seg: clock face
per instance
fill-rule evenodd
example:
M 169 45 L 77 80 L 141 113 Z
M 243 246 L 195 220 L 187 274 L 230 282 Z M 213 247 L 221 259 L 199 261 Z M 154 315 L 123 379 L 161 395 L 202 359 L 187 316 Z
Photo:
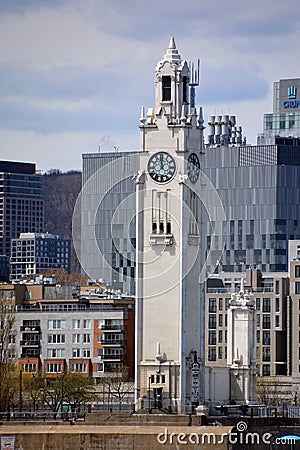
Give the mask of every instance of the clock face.
M 190 180 L 192 183 L 196 183 L 199 177 L 200 167 L 200 162 L 198 156 L 194 153 L 193 153 L 189 156 L 188 161 L 187 169 L 188 171 L 188 176 Z
M 148 172 L 151 178 L 155 181 L 159 183 L 165 183 L 171 180 L 175 174 L 176 168 L 175 161 L 172 156 L 165 152 L 158 152 L 152 156 L 149 160 L 148 165 Z

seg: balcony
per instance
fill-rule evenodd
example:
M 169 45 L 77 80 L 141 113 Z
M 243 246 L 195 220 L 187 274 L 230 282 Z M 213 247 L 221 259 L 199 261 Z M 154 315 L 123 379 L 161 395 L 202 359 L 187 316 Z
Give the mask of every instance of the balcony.
M 40 333 L 41 331 L 41 327 L 39 326 L 27 327 L 29 326 L 21 326 L 20 329 L 21 332 L 32 333 Z
M 40 348 L 40 341 L 38 340 L 35 341 L 31 340 L 32 341 L 26 340 L 21 340 L 20 342 L 20 346 L 33 347 Z
M 124 361 L 124 355 L 105 355 L 105 354 L 101 356 L 101 361 L 121 362 Z
M 20 358 L 38 358 L 40 355 L 40 351 L 35 349 L 30 349 L 30 347 L 27 349 L 22 348 L 22 352 L 20 356 Z
M 123 324 L 117 325 L 112 325 L 106 324 L 101 326 L 101 330 L 106 332 L 106 331 L 110 332 L 108 331 L 117 331 L 122 332 L 124 331 L 123 328 L 124 327 Z
M 115 346 L 119 347 L 124 346 L 122 347 L 126 346 L 126 341 L 124 340 L 105 340 L 100 343 L 104 346 Z

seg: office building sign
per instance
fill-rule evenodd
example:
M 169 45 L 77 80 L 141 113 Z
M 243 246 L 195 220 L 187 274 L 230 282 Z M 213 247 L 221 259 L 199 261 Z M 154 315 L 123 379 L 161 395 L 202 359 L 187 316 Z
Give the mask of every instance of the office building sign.
M 290 100 L 286 100 L 283 102 L 283 106 L 285 109 L 292 108 L 299 108 L 300 106 L 300 101 L 298 100 L 296 100 L 297 94 L 297 90 L 296 86 L 292 85 L 294 86 L 289 86 L 287 89 L 287 98 Z
M 296 99 L 297 88 L 295 86 L 292 86 L 288 87 L 287 91 L 287 95 L 288 99 Z

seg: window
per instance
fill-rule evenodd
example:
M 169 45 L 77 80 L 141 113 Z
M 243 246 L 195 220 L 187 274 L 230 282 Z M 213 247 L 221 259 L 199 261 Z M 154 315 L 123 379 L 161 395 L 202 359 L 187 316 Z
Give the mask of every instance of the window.
M 22 371 L 28 373 L 36 372 L 36 364 L 34 363 L 26 363 L 21 365 Z
M 270 329 L 270 323 L 271 325 L 270 316 L 269 314 L 263 314 L 263 321 L 262 328 L 265 329 Z
M 256 298 L 256 310 L 260 310 L 260 298 Z
M 300 282 L 295 282 L 295 292 L 296 294 L 300 294 Z
M 71 363 L 71 372 L 77 372 L 86 373 L 87 371 L 87 367 L 86 363 Z
M 83 358 L 90 358 L 91 354 L 90 349 L 85 349 L 84 347 L 83 352 Z
M 211 329 L 215 329 L 216 327 L 216 314 L 209 314 L 209 328 Z
M 97 366 L 97 371 L 99 372 L 103 372 L 104 370 L 104 364 L 102 363 L 98 363 Z
M 62 373 L 62 364 L 60 363 L 47 363 L 46 366 L 46 372 L 49 373 Z
M 171 101 L 171 76 L 162 76 L 162 101 Z
M 280 317 L 281 316 L 277 315 L 275 317 L 275 327 L 280 327 Z
M 83 334 L 83 343 L 89 343 L 91 342 L 90 335 L 91 334 Z
M 215 345 L 216 343 L 216 330 L 209 330 L 209 335 L 208 344 L 211 345 Z
M 216 311 L 216 298 L 209 298 L 209 313 L 215 313 Z
M 266 362 L 270 361 L 270 347 L 263 347 L 263 351 L 262 360 Z
M 80 356 L 80 350 L 79 348 L 75 348 L 75 350 L 73 347 L 72 352 L 72 357 L 75 358 L 79 358 Z
M 104 334 L 98 334 L 98 343 L 101 343 L 104 339 Z
M 209 347 L 208 358 L 209 361 L 216 361 L 216 347 Z
M 263 334 L 263 345 L 270 345 L 270 331 L 265 331 L 264 329 Z
M 98 328 L 100 329 L 104 328 L 105 324 L 105 319 L 99 319 L 98 322 Z
M 86 329 L 91 329 L 91 320 L 89 319 L 84 319 L 83 322 L 83 328 Z
M 218 342 L 221 343 L 223 342 L 223 331 L 221 330 L 219 330 L 218 335 Z
M 261 331 L 257 330 L 256 339 L 257 339 L 257 343 L 260 343 L 260 332 Z
M 263 312 L 270 312 L 271 310 L 270 298 L 263 298 Z
M 265 365 L 265 363 L 262 367 L 263 371 L 263 376 L 270 376 L 270 365 Z
M 219 327 L 222 327 L 223 325 L 223 315 L 221 314 L 219 314 Z
M 219 310 L 223 310 L 223 298 L 219 298 Z
M 73 334 L 72 337 L 72 343 L 80 343 L 80 334 Z
M 61 344 L 65 343 L 65 335 L 63 334 L 51 334 L 53 335 L 48 335 L 48 343 L 57 344 Z
M 61 358 L 65 356 L 65 349 L 59 348 L 61 349 L 47 349 L 47 357 L 50 358 Z
M 295 265 L 295 276 L 296 278 L 300 278 L 300 265 Z
M 223 357 L 223 351 L 222 347 L 218 347 L 218 359 L 222 359 Z
M 185 75 L 183 78 L 183 102 L 186 103 L 188 102 L 188 79 Z
M 276 312 L 279 312 L 280 310 L 280 300 L 281 299 L 277 298 L 275 300 L 275 308 Z
M 78 319 L 73 319 L 72 324 L 72 328 L 75 329 L 79 329 L 80 327 L 80 320 Z
M 48 320 L 48 329 L 65 329 L 65 320 Z

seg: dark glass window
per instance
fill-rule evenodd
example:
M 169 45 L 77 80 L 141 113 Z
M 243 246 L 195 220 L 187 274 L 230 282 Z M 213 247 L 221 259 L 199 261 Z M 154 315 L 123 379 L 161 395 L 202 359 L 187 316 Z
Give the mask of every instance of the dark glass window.
M 270 314 L 263 314 L 263 323 L 262 325 L 263 329 L 270 329 Z
M 270 331 L 263 331 L 263 345 L 270 345 Z
M 211 313 L 215 313 L 216 311 L 216 298 L 209 298 L 209 312 Z
M 263 298 L 263 312 L 269 312 L 271 311 L 271 307 L 270 298 Z
M 215 345 L 216 343 L 216 331 L 214 330 L 209 330 L 209 335 L 208 344 L 211 345 Z
M 211 329 L 215 329 L 216 327 L 216 314 L 209 314 L 209 328 Z
M 211 361 L 216 361 L 216 347 L 209 347 L 208 356 L 208 360 Z
M 163 76 L 162 79 L 162 101 L 171 101 L 171 76 Z
M 188 102 L 188 79 L 185 75 L 183 78 L 183 102 L 186 103 Z

